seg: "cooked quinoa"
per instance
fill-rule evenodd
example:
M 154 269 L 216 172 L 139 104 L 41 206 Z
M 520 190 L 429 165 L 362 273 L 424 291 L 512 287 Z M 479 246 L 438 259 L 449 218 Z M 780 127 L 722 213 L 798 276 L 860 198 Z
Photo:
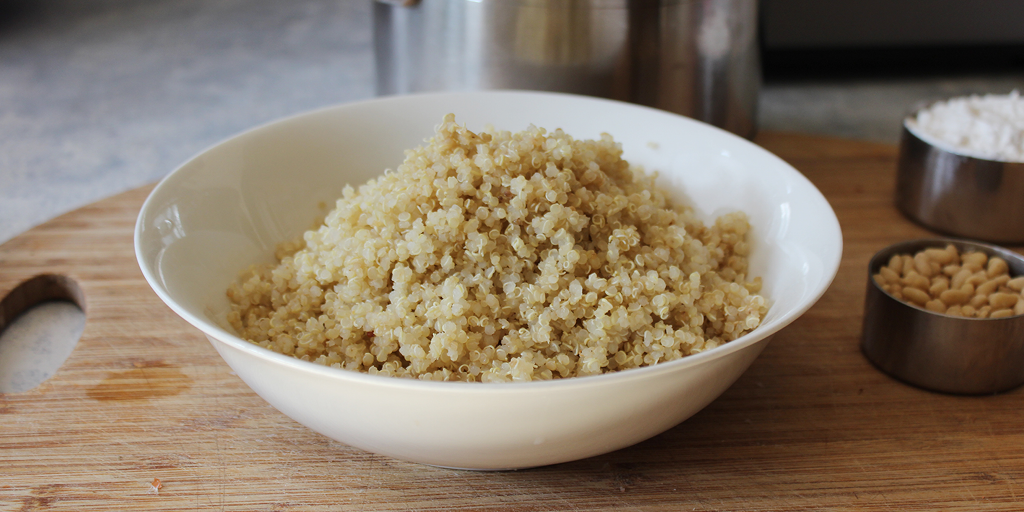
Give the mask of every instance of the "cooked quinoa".
M 560 130 L 550 131 L 533 127 L 518 133 L 488 130 L 477 134 L 457 124 L 449 113 L 425 145 L 408 151 L 403 165 L 355 189 L 348 186 L 320 227 L 278 250 L 279 264 L 250 267 L 227 292 L 233 308 L 227 319 L 243 338 L 276 352 L 338 368 L 399 377 L 490 382 L 539 380 L 594 375 L 678 359 L 732 341 L 758 326 L 769 306 L 759 294 L 760 278 L 748 279 L 749 225 L 743 212 L 726 214 L 707 227 L 687 208 L 672 205 L 654 185 L 655 177 L 621 159 L 622 147 L 605 133 L 599 140 L 576 140 Z

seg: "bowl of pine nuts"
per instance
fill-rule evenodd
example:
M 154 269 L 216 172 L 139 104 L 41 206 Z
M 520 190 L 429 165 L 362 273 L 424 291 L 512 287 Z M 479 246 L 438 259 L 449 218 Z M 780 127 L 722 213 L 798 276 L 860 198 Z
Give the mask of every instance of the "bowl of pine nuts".
M 1024 384 L 1024 257 L 1005 248 L 982 243 L 953 239 L 924 239 L 899 243 L 881 250 L 870 260 L 862 340 L 863 351 L 870 361 L 889 375 L 916 386 L 935 391 L 962 394 L 984 394 L 1004 391 Z

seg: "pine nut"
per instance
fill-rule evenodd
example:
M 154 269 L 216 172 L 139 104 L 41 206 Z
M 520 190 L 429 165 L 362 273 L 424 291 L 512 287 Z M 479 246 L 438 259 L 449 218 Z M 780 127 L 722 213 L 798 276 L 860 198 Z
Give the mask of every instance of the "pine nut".
M 988 298 L 988 302 L 994 309 L 1011 308 L 1015 306 L 1019 300 L 1019 296 L 1015 294 L 1005 293 L 993 293 Z
M 1024 275 L 1016 278 L 1011 279 L 1005 284 L 1010 288 L 1014 290 L 1019 292 L 1024 290 Z
M 923 251 L 927 258 L 943 265 L 947 265 L 953 261 L 954 253 L 949 252 L 948 247 L 946 249 L 930 248 Z M 948 246 L 954 248 L 955 252 L 955 246 Z
M 903 296 L 909 300 L 923 307 L 930 299 L 930 296 L 924 291 L 918 288 L 910 286 L 905 286 L 902 290 Z
M 929 294 L 934 297 L 939 296 L 943 292 L 949 289 L 949 284 L 948 280 L 940 279 L 935 279 L 933 283 L 929 289 Z
M 944 313 L 948 309 L 944 303 L 940 300 L 936 299 L 932 299 L 925 303 L 925 307 L 927 310 L 939 313 Z
M 913 257 L 917 273 L 926 278 L 931 278 L 933 275 L 933 269 L 931 265 L 931 262 L 928 257 L 924 252 L 919 252 Z
M 998 257 L 994 257 L 989 260 L 986 272 L 988 277 L 991 278 L 1008 273 L 1008 265 L 1006 261 Z
M 951 305 L 961 305 L 965 303 L 970 299 L 970 295 L 961 290 L 949 290 L 942 292 L 939 296 L 940 300 L 946 304 Z

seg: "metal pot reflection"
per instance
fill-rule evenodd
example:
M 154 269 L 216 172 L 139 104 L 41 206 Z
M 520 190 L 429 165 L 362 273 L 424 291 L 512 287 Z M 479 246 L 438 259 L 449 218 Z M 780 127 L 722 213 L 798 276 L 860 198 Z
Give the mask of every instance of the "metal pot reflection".
M 374 1 L 375 52 L 377 68 L 377 93 L 386 95 L 439 90 L 528 89 L 576 93 L 629 101 L 685 115 L 749 138 L 756 132 L 756 113 L 760 79 L 760 63 L 757 48 L 757 0 L 450 0 Z

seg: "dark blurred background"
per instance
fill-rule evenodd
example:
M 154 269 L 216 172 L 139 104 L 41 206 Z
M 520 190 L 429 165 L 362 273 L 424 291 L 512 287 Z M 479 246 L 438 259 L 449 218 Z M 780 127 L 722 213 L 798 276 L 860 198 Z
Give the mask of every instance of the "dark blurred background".
M 798 0 L 763 0 L 761 4 L 761 38 L 764 73 L 767 81 L 794 79 L 878 77 L 909 77 L 1017 73 L 1024 69 L 1024 2 L 1017 0 L 858 0 L 834 1 Z

